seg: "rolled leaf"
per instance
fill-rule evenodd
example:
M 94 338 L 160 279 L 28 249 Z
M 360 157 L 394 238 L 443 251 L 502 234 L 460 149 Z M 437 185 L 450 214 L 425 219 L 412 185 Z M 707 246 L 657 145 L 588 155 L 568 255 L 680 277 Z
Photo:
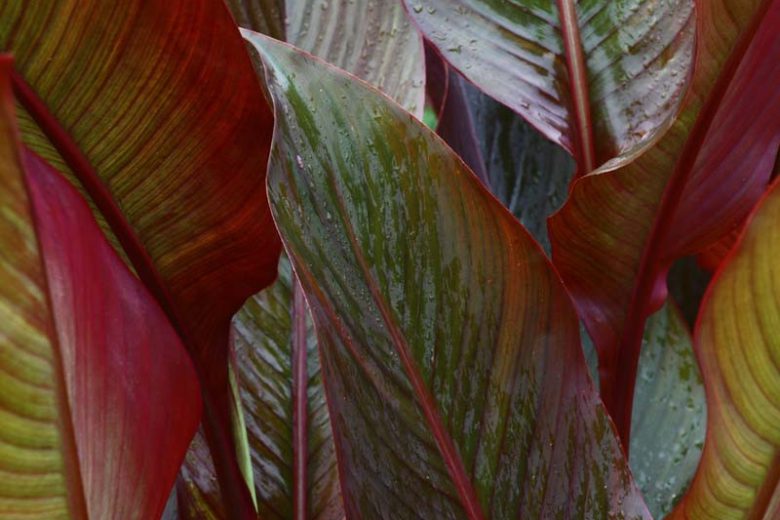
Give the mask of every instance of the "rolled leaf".
M 57 172 L 38 156 L 18 145 L 10 86 L 11 61 L 0 56 L 0 240 L 4 246 L 0 250 L 0 516 L 14 518 L 157 518 L 162 512 L 185 451 L 199 422 L 201 407 L 197 379 L 191 361 L 161 308 L 106 242 L 83 199 Z
M 704 377 L 708 406 L 707 436 L 701 461 L 694 481 L 683 501 L 674 512 L 673 518 L 709 518 L 726 519 L 749 518 L 777 518 L 780 513 L 780 339 L 780 264 L 776 261 L 780 253 L 780 183 L 775 182 L 752 216 L 741 239 L 716 276 L 706 295 L 696 330 L 696 352 Z
M 497 2 L 486 0 L 403 0 L 410 15 L 446 59 L 479 88 L 520 114 L 550 140 L 564 147 L 575 157 L 580 174 L 585 174 L 612 158 L 651 138 L 674 114 L 684 90 L 691 62 L 694 30 L 693 0 L 658 2 L 644 0 L 530 1 Z
M 244 45 L 227 8 L 220 1 L 204 0 L 181 2 L 43 0 L 34 2 L 3 2 L 0 6 L 0 48 L 14 52 L 18 62 L 13 88 L 26 113 L 22 138 L 39 154 L 72 173 L 109 224 L 142 281 L 159 301 L 196 363 L 203 384 L 207 422 L 224 483 L 237 491 L 230 503 L 247 505 L 249 499 L 232 459 L 234 450 L 227 431 L 227 350 L 230 319 L 246 299 L 274 280 L 279 246 L 266 201 L 264 182 L 272 120 Z
M 347 517 L 504 518 L 648 516 L 607 417 L 590 382 L 578 342 L 577 318 L 564 290 L 540 249 L 510 214 L 489 194 L 453 152 L 412 116 L 374 90 L 310 56 L 255 33 L 244 32 L 263 57 L 277 117 L 268 188 L 274 216 L 309 303 L 318 337 Z
M 780 138 L 780 90 L 769 86 L 780 83 L 780 41 L 775 37 L 780 18 L 780 1 L 721 0 L 698 4 L 699 46 L 694 77 L 681 114 L 666 133 L 633 157 L 618 160 L 594 174 L 576 181 L 566 205 L 549 221 L 554 260 L 599 351 L 602 395 L 625 440 L 630 429 L 630 406 L 644 319 L 664 302 L 666 273 L 675 258 L 695 253 L 739 225 L 768 182 Z

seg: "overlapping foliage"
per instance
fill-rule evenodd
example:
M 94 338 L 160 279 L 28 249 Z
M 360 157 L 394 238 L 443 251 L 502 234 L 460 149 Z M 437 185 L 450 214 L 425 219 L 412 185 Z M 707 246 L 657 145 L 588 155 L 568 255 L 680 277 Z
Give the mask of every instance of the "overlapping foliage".
M 0 113 L 0 517 L 153 518 L 163 515 L 186 518 L 651 518 L 776 518 L 780 509 L 780 180 L 773 183 L 780 141 L 780 0 L 516 0 L 369 0 L 7 1 L 0 8 Z M 703 298 L 666 276 L 675 260 L 695 254 L 715 273 Z M 667 284 L 697 318 L 692 336 Z

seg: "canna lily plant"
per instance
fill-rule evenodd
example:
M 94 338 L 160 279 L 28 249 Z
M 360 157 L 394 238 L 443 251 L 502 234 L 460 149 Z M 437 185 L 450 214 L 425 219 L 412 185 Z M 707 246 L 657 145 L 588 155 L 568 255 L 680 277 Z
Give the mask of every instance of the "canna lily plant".
M 426 518 L 780 518 L 780 185 L 776 178 L 780 140 L 780 0 L 195 0 L 185 1 L 9 0 L 0 3 L 0 484 L 0 518 Z M 706 292 L 695 289 L 693 278 L 706 280 Z

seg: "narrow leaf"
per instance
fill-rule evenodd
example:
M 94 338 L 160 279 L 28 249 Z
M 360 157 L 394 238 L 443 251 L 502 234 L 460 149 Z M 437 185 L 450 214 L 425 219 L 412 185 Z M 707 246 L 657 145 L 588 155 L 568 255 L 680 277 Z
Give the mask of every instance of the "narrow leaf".
M 549 139 L 565 148 L 575 157 L 580 175 L 587 173 L 612 158 L 627 152 L 656 133 L 675 112 L 684 89 L 691 63 L 694 27 L 693 0 L 674 0 L 666 2 L 643 0 L 531 1 L 498 2 L 486 0 L 403 0 L 410 14 L 430 42 L 434 44 L 448 61 L 482 90 L 520 114 Z
M 613 162 L 594 174 L 576 181 L 564 208 L 550 220 L 550 229 L 554 260 L 599 351 L 602 395 L 624 439 L 628 438 L 634 380 L 645 317 L 661 306 L 666 294 L 665 275 L 675 258 L 695 253 L 739 225 L 768 182 L 780 140 L 780 90 L 768 86 L 780 83 L 780 42 L 775 33 L 780 21 L 780 1 L 723 0 L 699 4 L 699 45 L 695 73 L 682 112 L 666 133 L 635 156 Z
M 8 57 L 0 57 L 0 255 L 0 516 L 17 518 L 156 518 L 161 514 L 179 466 L 200 417 L 200 400 L 195 372 L 185 350 L 160 307 L 109 246 L 81 197 L 60 175 L 35 154 L 18 146 L 10 84 L 11 63 Z
M 275 218 L 309 303 L 317 331 L 347 516 L 364 517 L 474 518 L 647 516 L 607 417 L 590 382 L 578 342 L 577 318 L 564 290 L 541 251 L 513 217 L 493 198 L 450 150 L 416 119 L 369 87 L 307 55 L 254 33 L 244 32 L 263 57 L 277 117 L 268 188 Z
M 310 316 L 299 290 L 294 289 L 291 270 L 286 259 L 280 267 L 280 277 L 276 284 L 248 302 L 234 320 L 236 352 L 242 386 L 241 394 L 252 450 L 260 513 L 265 518 L 341 519 L 343 515 L 333 442 L 323 387 L 315 336 Z M 305 395 L 296 395 L 300 387 Z
M 780 264 L 776 261 L 780 253 L 780 183 L 775 182 L 754 213 L 742 237 L 709 288 L 696 329 L 696 352 L 704 378 L 709 409 L 706 441 L 701 462 L 692 486 L 673 516 L 681 518 L 776 518 L 780 510 L 780 354 Z
M 227 8 L 221 2 L 209 0 L 180 2 L 43 0 L 34 2 L 3 2 L 0 6 L 0 47 L 13 52 L 18 59 L 14 87 L 19 103 L 25 108 L 24 139 L 36 152 L 70 172 L 105 218 L 142 281 L 159 301 L 196 363 L 204 392 L 205 419 L 223 484 L 236 493 L 229 502 L 236 505 L 236 516 L 254 515 L 234 460 L 234 448 L 228 432 L 227 351 L 230 319 L 247 298 L 274 280 L 279 246 L 266 201 L 264 179 L 272 120 L 244 45 Z

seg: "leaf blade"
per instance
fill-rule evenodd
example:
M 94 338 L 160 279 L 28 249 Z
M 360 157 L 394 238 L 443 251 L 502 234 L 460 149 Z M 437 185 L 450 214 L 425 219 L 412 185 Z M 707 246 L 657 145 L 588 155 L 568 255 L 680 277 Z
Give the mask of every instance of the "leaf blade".
M 30 89 L 16 89 L 31 116 L 24 126 L 26 143 L 43 157 L 65 165 L 75 184 L 83 186 L 127 251 L 136 271 L 158 299 L 196 363 L 202 383 L 207 430 L 222 482 L 238 517 L 254 514 L 234 457 L 235 447 L 226 429 L 229 419 L 227 354 L 230 319 L 246 298 L 273 281 L 280 245 L 271 221 L 264 190 L 264 178 L 272 121 L 242 41 L 229 12 L 222 2 L 150 3 L 137 0 L 110 2 L 51 1 L 29 4 L 4 3 L 0 8 L 0 46 L 17 55 L 19 77 Z M 230 84 L 231 96 L 221 95 L 225 84 Z
M 0 63 L 0 126 L 4 144 L 0 150 L 3 208 L 0 229 L 4 244 L 16 244 L 18 249 L 3 248 L 0 275 L 3 280 L 0 308 L 4 319 L 0 343 L 4 385 L 8 391 L 0 410 L 0 435 L 6 456 L 0 464 L 0 509 L 8 513 L 43 518 L 55 516 L 140 518 L 160 516 L 180 463 L 201 413 L 196 375 L 184 349 L 159 306 L 131 274 L 103 238 L 87 206 L 72 187 L 36 155 L 18 148 L 10 90 L 10 60 Z M 34 365 L 23 353 L 25 344 L 38 360 Z M 11 434 L 20 442 L 6 444 Z M 30 401 L 21 400 L 20 388 Z
M 699 3 L 700 48 L 693 79 L 680 116 L 669 128 L 633 156 L 625 157 L 574 183 L 568 202 L 550 219 L 549 228 L 553 245 L 553 260 L 572 295 L 579 312 L 599 350 L 603 396 L 624 438 L 630 429 L 631 394 L 644 319 L 662 304 L 666 294 L 665 275 L 673 260 L 696 251 L 736 227 L 764 188 L 771 172 L 771 161 L 764 158 L 777 154 L 777 93 L 762 82 L 748 81 L 751 77 L 780 78 L 780 70 L 771 57 L 777 53 L 773 30 L 780 15 L 778 2 L 737 2 Z M 728 169 L 703 167 L 717 158 Z M 755 102 L 765 102 L 765 109 L 756 114 Z M 724 146 L 729 139 L 739 139 L 739 146 Z M 743 100 L 721 106 L 721 101 Z M 736 17 L 727 23 L 726 12 Z M 736 123 L 739 133 L 730 133 Z
M 769 518 L 776 507 L 780 443 L 780 431 L 777 426 L 780 413 L 777 398 L 780 393 L 780 375 L 777 362 L 780 357 L 780 339 L 777 334 L 780 312 L 776 299 L 778 280 L 777 264 L 772 259 L 780 247 L 777 230 L 780 222 L 780 185 L 776 181 L 756 208 L 737 246 L 730 254 L 708 290 L 696 330 L 696 351 L 702 370 L 710 409 L 704 453 L 694 481 L 683 501 L 674 512 L 676 518 L 717 515 L 723 518 Z
M 286 0 L 288 23 L 285 41 L 311 53 L 338 67 L 347 71 L 376 86 L 421 120 L 425 103 L 425 86 L 424 51 L 421 37 L 407 18 L 403 8 L 399 2 L 376 2 L 372 0 L 336 0 L 324 2 L 313 0 Z
M 417 0 L 405 0 L 408 11 L 427 37 L 455 67 L 482 90 L 520 114 L 550 140 L 567 149 L 576 159 L 579 175 L 588 173 L 611 158 L 626 153 L 656 133 L 674 113 L 685 86 L 685 79 L 690 66 L 693 41 L 692 1 L 687 0 L 660 5 L 652 2 L 625 2 L 591 1 L 575 3 L 568 0 L 556 2 L 492 2 L 485 0 L 438 0 L 423 3 Z M 587 158 L 593 148 L 593 159 Z
M 317 331 L 342 477 L 346 514 L 381 518 L 388 511 L 403 517 L 504 517 L 564 514 L 605 514 L 623 507 L 627 516 L 647 515 L 586 372 L 577 342 L 577 321 L 563 289 L 541 253 L 513 219 L 449 150 L 416 120 L 372 90 L 301 53 L 256 34 L 244 33 L 263 56 L 278 117 L 269 188 L 275 217 L 310 304 Z M 503 316 L 523 317 L 510 330 L 501 325 Z M 551 307 L 563 318 L 554 328 L 548 321 Z M 366 109 L 356 112 L 345 106 L 342 95 Z M 450 296 L 439 295 L 436 283 L 454 288 Z M 510 266 L 519 273 L 515 279 L 501 271 Z M 467 486 L 473 486 L 478 503 L 472 503 Z M 560 365 L 569 368 L 562 388 Z M 567 440 L 553 443 L 554 431 Z M 516 461 L 528 462 L 527 475 Z M 503 300 L 504 309 L 490 306 Z M 554 411 L 535 415 L 537 409 Z

